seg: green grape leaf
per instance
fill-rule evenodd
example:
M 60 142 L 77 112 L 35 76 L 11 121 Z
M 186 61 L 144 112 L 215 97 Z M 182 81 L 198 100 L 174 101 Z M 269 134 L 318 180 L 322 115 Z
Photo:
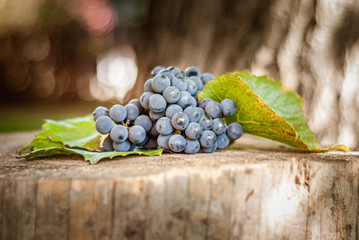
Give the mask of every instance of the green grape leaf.
M 163 150 L 163 149 L 152 150 L 150 151 L 145 150 L 139 151 L 118 152 L 112 151 L 114 152 L 97 152 L 80 149 L 63 147 L 64 148 L 58 147 L 49 147 L 35 150 L 31 152 L 22 154 L 23 155 L 19 156 L 27 159 L 31 159 L 35 157 L 39 157 L 60 156 L 67 156 L 78 155 L 84 157 L 84 159 L 92 164 L 96 164 L 98 162 L 103 159 L 111 159 L 115 157 L 121 156 L 134 155 L 144 155 L 148 156 L 161 155 Z
M 101 136 L 96 130 L 94 121 L 91 115 L 87 115 L 89 116 L 67 119 L 59 121 L 51 120 L 46 120 L 42 127 L 44 131 L 36 135 L 32 142 L 22 148 L 20 157 L 28 159 L 37 157 L 56 156 L 62 156 L 81 155 L 85 160 L 90 161 L 91 164 L 95 164 L 102 159 L 110 158 L 111 159 L 118 156 L 137 155 L 145 155 L 149 156 L 161 154 L 163 149 L 155 150 L 146 150 L 123 152 L 100 152 Z
M 228 73 L 224 76 L 220 76 L 207 83 L 204 89 L 198 96 L 199 101 L 205 98 L 211 98 L 216 101 L 220 102 L 224 99 L 229 98 L 233 100 L 237 106 L 237 111 L 233 116 L 225 118 L 227 123 L 237 122 L 241 124 L 245 133 L 246 133 L 273 140 L 307 151 L 319 152 L 337 150 L 350 151 L 345 145 L 339 145 L 323 149 L 313 133 L 309 128 L 303 110 L 304 102 L 298 94 L 286 87 L 280 82 L 272 79 L 266 76 L 255 76 L 246 71 Z

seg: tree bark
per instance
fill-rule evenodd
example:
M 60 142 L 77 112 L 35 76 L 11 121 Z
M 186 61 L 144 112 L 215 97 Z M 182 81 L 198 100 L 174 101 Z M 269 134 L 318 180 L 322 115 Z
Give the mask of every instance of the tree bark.
M 248 137 L 242 140 L 247 143 L 246 149 L 253 149 L 255 143 L 255 151 L 239 151 L 229 150 L 206 154 L 187 155 L 181 154 L 167 154 L 151 157 L 135 156 L 109 161 L 103 161 L 96 165 L 90 165 L 78 159 L 41 159 L 30 161 L 15 158 L 17 150 L 32 138 L 33 133 L 0 135 L 0 140 L 4 143 L 0 148 L 0 236 L 5 239 L 181 239 L 358 239 L 358 183 L 359 165 L 357 153 L 305 153 L 289 151 L 279 145 L 273 150 L 267 150 L 274 145 Z

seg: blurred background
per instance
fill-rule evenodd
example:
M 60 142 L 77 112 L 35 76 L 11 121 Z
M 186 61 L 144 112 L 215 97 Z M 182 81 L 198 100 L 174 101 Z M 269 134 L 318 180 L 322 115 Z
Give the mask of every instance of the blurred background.
M 248 69 L 258 75 L 265 74 L 280 81 L 301 95 L 305 101 L 305 112 L 309 119 L 309 125 L 323 145 L 345 144 L 358 151 L 359 116 L 359 0 L 303 0 L 299 1 L 277 0 L 199 0 L 195 1 L 145 0 L 26 0 L 0 0 L 0 132 L 7 132 L 39 129 L 44 118 L 59 119 L 84 115 L 90 113 L 99 105 L 110 106 L 115 103 L 124 103 L 133 98 L 139 98 L 143 90 L 143 84 L 150 76 L 151 69 L 157 65 L 169 66 L 175 65 L 183 69 L 193 64 L 204 71 L 219 75 L 229 71 Z

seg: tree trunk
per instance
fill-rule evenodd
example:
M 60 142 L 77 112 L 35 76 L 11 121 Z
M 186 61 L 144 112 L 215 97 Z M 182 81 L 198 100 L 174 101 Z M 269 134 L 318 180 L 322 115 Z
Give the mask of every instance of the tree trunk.
M 206 154 L 187 155 L 181 154 L 167 154 L 151 157 L 134 156 L 100 163 L 96 165 L 89 165 L 78 159 L 42 159 L 31 161 L 15 158 L 17 150 L 34 136 L 30 133 L 1 135 L 0 158 L 0 233 L 1 239 L 183 239 L 358 239 L 358 185 L 359 163 L 356 153 L 332 153 L 310 154 L 285 150 L 282 145 L 278 145 L 275 151 L 265 150 L 269 144 L 249 137 L 239 140 L 247 143 L 246 148 L 250 149 L 251 143 L 256 145 L 256 151 L 239 151 L 229 150 Z

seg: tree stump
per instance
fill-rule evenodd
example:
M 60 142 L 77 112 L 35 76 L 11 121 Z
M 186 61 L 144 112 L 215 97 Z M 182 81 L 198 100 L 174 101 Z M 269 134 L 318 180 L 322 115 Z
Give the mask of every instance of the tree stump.
M 79 159 L 54 159 L 44 158 L 31 161 L 16 158 L 19 148 L 30 141 L 35 133 L 0 134 L 0 235 L 2 239 L 176 239 L 358 239 L 358 178 L 359 170 L 358 153 L 305 153 L 284 148 L 280 144 L 273 150 L 265 149 L 269 146 L 255 139 L 258 148 L 252 150 L 247 144 L 245 151 L 228 150 L 207 154 L 186 155 L 182 154 L 167 154 L 152 157 L 134 156 L 101 162 L 96 165 L 91 165 Z M 238 142 L 239 146 L 250 143 L 251 138 L 245 137 Z

